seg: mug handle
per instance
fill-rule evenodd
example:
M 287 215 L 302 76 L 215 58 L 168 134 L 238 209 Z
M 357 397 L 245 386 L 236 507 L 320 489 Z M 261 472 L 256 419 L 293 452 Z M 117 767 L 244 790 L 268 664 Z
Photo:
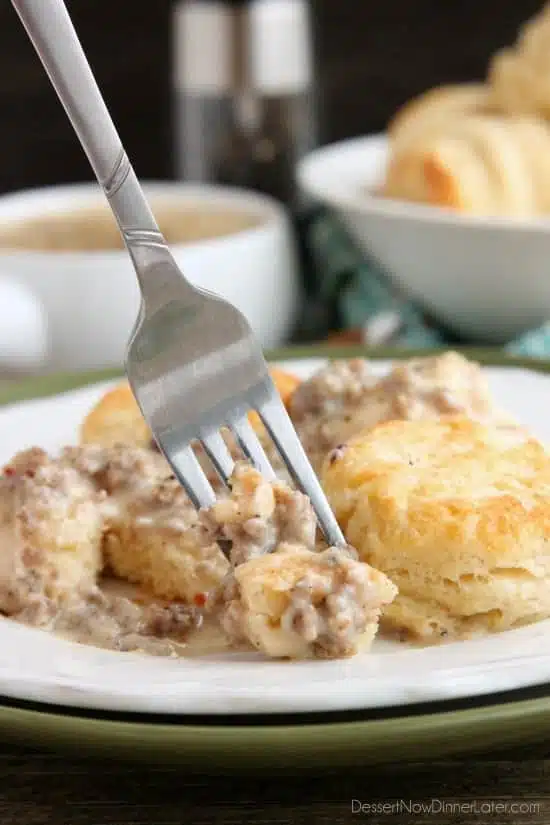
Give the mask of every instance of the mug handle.
M 10 275 L 0 273 L 0 372 L 35 372 L 45 365 L 49 351 L 49 337 L 46 311 L 37 295 L 27 286 Z

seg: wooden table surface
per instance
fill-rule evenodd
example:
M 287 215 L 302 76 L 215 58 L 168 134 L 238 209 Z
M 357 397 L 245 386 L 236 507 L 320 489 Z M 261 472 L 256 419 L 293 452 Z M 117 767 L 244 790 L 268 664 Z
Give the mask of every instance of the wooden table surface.
M 341 825 L 354 822 L 427 825 L 485 823 L 523 825 L 550 824 L 550 744 L 479 756 L 474 760 L 449 760 L 435 763 L 363 769 L 351 775 L 332 774 L 316 778 L 228 779 L 186 776 L 181 770 L 106 763 L 13 747 L 0 749 L 0 825 L 194 825 Z M 364 811 L 354 811 L 361 802 Z

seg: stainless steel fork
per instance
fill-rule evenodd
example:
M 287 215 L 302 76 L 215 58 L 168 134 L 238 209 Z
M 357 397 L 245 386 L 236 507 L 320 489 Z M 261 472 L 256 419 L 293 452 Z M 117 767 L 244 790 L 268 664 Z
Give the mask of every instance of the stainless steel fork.
M 62 0 L 11 0 L 64 107 L 115 216 L 136 272 L 142 295 L 140 313 L 128 347 L 126 370 L 132 390 L 158 445 L 197 507 L 210 506 L 216 496 L 193 451 L 192 442 L 200 440 L 222 481 L 227 483 L 234 463 L 219 429 L 229 427 L 243 452 L 266 477 L 274 477 L 273 470 L 246 414 L 252 409 L 256 409 L 298 487 L 308 494 L 329 544 L 345 544 L 345 540 L 272 381 L 259 346 L 245 317 L 227 302 L 190 284 L 178 267 L 160 231 L 110 117 Z

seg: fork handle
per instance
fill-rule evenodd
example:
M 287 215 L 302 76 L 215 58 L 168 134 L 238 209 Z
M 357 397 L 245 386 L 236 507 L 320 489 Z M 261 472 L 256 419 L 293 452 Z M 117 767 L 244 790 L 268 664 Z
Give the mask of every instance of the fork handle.
M 149 240 L 154 241 L 157 248 L 165 243 L 117 132 L 84 53 L 63 0 L 11 0 L 25 28 L 83 147 L 93 170 L 110 204 L 130 252 L 133 238 L 143 245 Z

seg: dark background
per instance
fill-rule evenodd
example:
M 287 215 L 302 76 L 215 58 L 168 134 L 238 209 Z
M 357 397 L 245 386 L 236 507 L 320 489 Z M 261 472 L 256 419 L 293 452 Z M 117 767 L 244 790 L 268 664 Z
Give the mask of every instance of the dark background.
M 414 94 L 438 83 L 483 78 L 489 55 L 500 46 L 513 41 L 519 25 L 543 5 L 539 0 L 376 0 L 313 0 L 321 110 L 322 143 L 381 129 L 398 106 Z M 139 175 L 144 178 L 172 178 L 170 122 L 170 0 L 67 0 L 68 6 L 102 90 Z M 88 164 L 10 3 L 1 2 L 0 13 L 0 192 L 23 187 L 92 179 Z

